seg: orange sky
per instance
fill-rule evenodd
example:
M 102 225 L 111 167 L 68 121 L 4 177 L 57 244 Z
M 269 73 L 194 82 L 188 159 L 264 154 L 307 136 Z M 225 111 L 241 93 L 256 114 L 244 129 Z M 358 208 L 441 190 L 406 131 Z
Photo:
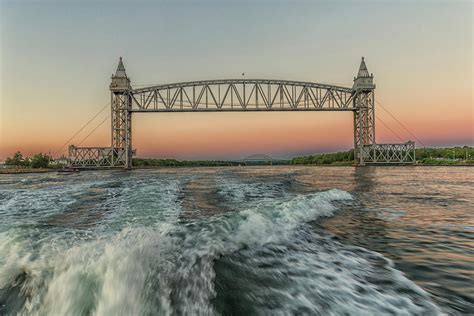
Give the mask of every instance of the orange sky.
M 358 68 L 361 56 L 365 56 L 369 71 L 374 73 L 376 99 L 421 140 L 416 146 L 474 145 L 473 74 L 473 6 L 471 2 L 422 3 L 328 2 L 283 2 L 271 7 L 262 2 L 237 4 L 203 1 L 199 7 L 189 3 L 148 3 L 139 8 L 125 4 L 112 8 L 103 2 L 85 6 L 75 2 L 60 4 L 42 3 L 0 3 L 0 161 L 19 150 L 28 155 L 38 152 L 56 152 L 74 133 L 110 100 L 108 86 L 120 55 L 124 56 L 125 66 L 134 86 L 205 79 L 240 78 L 243 71 L 246 78 L 268 78 L 307 81 L 350 86 Z M 225 113 L 133 114 L 133 145 L 139 156 L 190 159 L 211 159 L 240 158 L 253 153 L 263 153 L 278 157 L 350 149 L 353 145 L 352 114 L 328 112 L 286 113 Z M 399 138 L 378 121 L 383 120 L 403 141 L 414 138 L 377 104 L 376 142 L 400 142 Z M 110 146 L 110 121 L 107 121 L 80 146 Z M 108 108 L 71 142 L 77 144 L 110 113 Z M 66 145 L 56 155 L 66 153 Z
M 255 153 L 270 153 L 276 157 L 285 157 L 300 154 L 351 149 L 353 144 L 352 112 L 322 112 L 292 113 L 133 113 L 133 145 L 140 157 L 175 157 L 183 159 L 203 158 L 224 159 L 244 156 Z M 460 144 L 472 142 L 472 119 L 468 117 L 461 118 L 441 117 L 428 113 L 425 121 L 405 118 L 402 123 L 426 145 Z M 28 155 L 41 151 L 54 152 L 73 134 L 58 133 L 55 124 L 47 124 L 40 133 L 27 135 L 28 131 L 19 128 L 16 136 L 24 141 L 20 143 L 11 140 L 2 142 L 2 150 L 9 154 L 19 149 Z M 108 119 L 97 131 L 84 142 L 80 146 L 110 146 L 110 123 Z M 387 114 L 380 110 L 379 117 L 404 140 L 414 139 Z M 396 136 L 377 120 L 377 142 L 400 142 Z M 77 144 L 90 132 L 90 127 L 78 135 L 73 143 Z M 93 121 L 98 124 L 103 120 L 99 117 Z M 466 135 L 463 142 L 462 135 Z

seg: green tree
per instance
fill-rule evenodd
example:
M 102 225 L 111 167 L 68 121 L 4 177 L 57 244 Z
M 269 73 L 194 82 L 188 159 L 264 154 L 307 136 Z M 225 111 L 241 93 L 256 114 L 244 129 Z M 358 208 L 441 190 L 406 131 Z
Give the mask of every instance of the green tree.
M 47 168 L 49 164 L 50 158 L 50 157 L 45 154 L 41 153 L 39 153 L 34 155 L 31 161 L 31 167 L 34 168 Z
M 26 162 L 21 152 L 17 151 L 13 156 L 14 157 L 7 157 L 6 161 L 5 162 L 6 165 L 23 166 L 27 164 L 27 160 Z

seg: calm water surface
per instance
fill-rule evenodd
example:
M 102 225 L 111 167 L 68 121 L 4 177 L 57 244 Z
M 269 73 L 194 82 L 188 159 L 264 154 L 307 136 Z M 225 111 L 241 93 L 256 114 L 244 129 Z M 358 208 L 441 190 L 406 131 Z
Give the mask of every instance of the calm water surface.
M 200 168 L 88 172 L 61 175 L 57 174 L 0 175 L 0 315 L 324 315 L 401 315 L 474 314 L 474 169 L 466 167 L 270 167 Z

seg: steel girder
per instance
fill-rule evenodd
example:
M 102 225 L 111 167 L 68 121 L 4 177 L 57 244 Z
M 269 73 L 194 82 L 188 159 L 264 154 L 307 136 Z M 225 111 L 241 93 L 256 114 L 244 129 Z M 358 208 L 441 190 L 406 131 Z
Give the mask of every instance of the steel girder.
M 186 82 L 154 86 L 130 90 L 132 112 L 152 112 L 219 111 L 273 111 L 300 110 L 306 111 L 313 110 L 355 110 L 353 101 L 355 94 L 354 90 L 350 88 L 306 82 L 281 80 L 251 79 L 217 80 Z
M 73 167 L 88 168 L 96 168 L 119 167 L 124 167 L 123 162 L 126 158 L 126 154 L 124 150 L 116 148 L 108 147 L 77 147 L 73 145 L 69 145 L 69 166 Z
M 412 164 L 416 162 L 415 151 L 415 143 L 412 141 L 407 141 L 409 142 L 398 144 L 377 144 L 365 145 L 363 146 L 364 160 L 365 163 L 374 164 L 398 164 L 405 163 Z

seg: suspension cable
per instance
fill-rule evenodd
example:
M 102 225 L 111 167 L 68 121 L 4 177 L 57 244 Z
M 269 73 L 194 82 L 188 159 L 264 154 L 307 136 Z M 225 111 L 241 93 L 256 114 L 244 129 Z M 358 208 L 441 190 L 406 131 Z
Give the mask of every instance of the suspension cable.
M 384 126 L 401 141 L 403 141 L 403 139 L 392 129 L 378 116 L 376 114 L 376 119 L 378 119 L 383 126 Z
M 70 138 L 60 147 L 53 153 L 53 156 L 57 154 L 59 152 L 69 143 L 86 127 L 99 115 L 110 105 L 110 101 L 106 104 L 88 121 Z
M 77 146 L 79 146 L 90 136 L 102 125 L 107 121 L 110 116 L 110 114 L 108 114 L 104 119 L 104 120 L 99 123 L 90 133 L 79 142 Z
M 426 147 L 426 145 L 409 130 L 405 125 L 401 122 L 387 109 L 382 105 L 379 101 L 375 100 L 378 105 L 388 114 L 407 132 L 417 141 L 424 147 Z

